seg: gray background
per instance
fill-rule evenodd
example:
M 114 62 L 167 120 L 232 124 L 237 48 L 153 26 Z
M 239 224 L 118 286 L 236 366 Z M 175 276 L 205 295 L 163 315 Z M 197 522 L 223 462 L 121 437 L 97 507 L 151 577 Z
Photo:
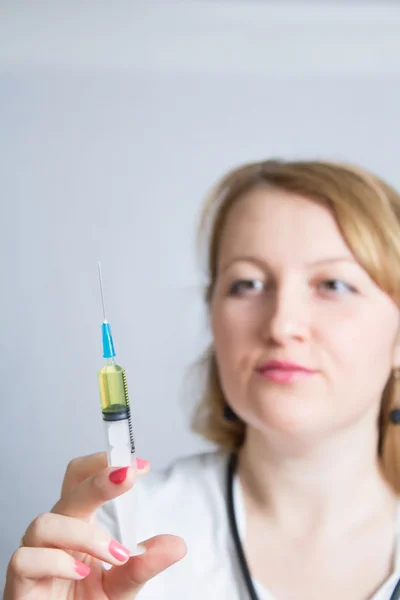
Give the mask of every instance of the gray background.
M 55 503 L 65 466 L 72 457 L 103 449 L 103 442 L 96 374 L 102 363 L 100 344 L 101 307 L 95 262 L 102 261 L 107 306 L 119 359 L 128 371 L 138 454 L 152 461 L 154 468 L 163 467 L 176 457 L 212 447 L 189 432 L 188 424 L 198 388 L 189 368 L 208 340 L 207 317 L 201 300 L 204 278 L 196 255 L 195 229 L 203 197 L 222 172 L 240 162 L 274 156 L 350 159 L 371 168 L 400 188 L 399 151 L 400 129 L 400 8 L 398 3 L 367 2 L 337 3 L 200 2 L 170 3 L 136 2 L 0 2 L 0 190 L 1 358 L 0 585 L 7 561 L 29 521 Z

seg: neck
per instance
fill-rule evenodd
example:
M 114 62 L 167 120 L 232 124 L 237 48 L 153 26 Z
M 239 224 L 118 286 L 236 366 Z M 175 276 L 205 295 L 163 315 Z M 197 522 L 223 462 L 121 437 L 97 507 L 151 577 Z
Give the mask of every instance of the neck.
M 244 444 L 239 452 L 238 473 L 246 505 L 253 515 L 267 520 L 275 526 L 301 536 L 319 532 L 337 534 L 385 510 L 394 515 L 398 501 L 394 492 L 384 479 L 377 454 L 377 427 L 372 421 L 369 428 L 359 425 L 324 440 L 308 444 L 293 442 L 293 434 L 290 442 L 276 439 L 248 425 Z

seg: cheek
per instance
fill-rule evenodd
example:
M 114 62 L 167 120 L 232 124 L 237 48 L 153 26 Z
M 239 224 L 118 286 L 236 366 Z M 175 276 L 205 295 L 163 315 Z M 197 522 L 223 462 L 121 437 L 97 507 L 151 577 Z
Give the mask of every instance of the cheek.
M 252 368 L 252 361 L 259 345 L 257 341 L 260 328 L 260 323 L 255 310 L 251 313 L 242 305 L 231 305 L 227 303 L 222 306 L 215 305 L 211 314 L 211 321 L 213 337 L 213 342 L 222 383 L 224 388 L 236 388 L 241 386 Z
M 212 315 L 212 327 L 213 343 L 218 363 L 221 369 L 225 371 L 229 366 L 231 364 L 235 362 L 234 358 L 238 348 L 242 346 L 244 333 L 237 326 L 233 324 L 231 318 L 218 308 L 214 308 Z
M 321 346 L 328 349 L 329 355 L 328 360 L 336 362 L 336 367 L 346 374 L 345 381 L 355 383 L 359 382 L 362 386 L 375 392 L 383 386 L 389 374 L 396 326 L 391 312 L 378 306 L 374 310 L 369 306 L 358 306 L 357 310 L 352 310 L 345 311 L 330 322 L 329 328 L 321 328 Z
M 252 346 L 253 347 L 259 335 L 260 328 L 262 325 L 262 317 L 256 307 L 250 307 L 244 304 L 226 303 L 220 306 L 217 302 L 211 313 L 212 318 L 211 322 L 215 348 L 222 355 L 246 354 Z

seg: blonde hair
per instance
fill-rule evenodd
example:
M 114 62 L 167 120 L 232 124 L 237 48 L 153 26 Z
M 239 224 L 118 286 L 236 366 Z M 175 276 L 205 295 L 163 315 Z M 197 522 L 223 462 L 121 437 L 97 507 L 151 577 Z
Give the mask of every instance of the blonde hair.
M 221 236 L 227 216 L 233 205 L 254 188 L 266 186 L 296 193 L 329 208 L 335 217 L 342 234 L 354 255 L 376 284 L 399 304 L 400 296 L 400 195 L 388 184 L 378 177 L 353 165 L 322 161 L 292 161 L 269 160 L 244 165 L 229 171 L 213 188 L 204 206 L 199 231 L 201 238 L 207 240 L 207 261 L 208 283 L 205 299 L 209 307 L 217 275 L 217 260 Z M 238 449 L 243 444 L 246 425 L 241 420 L 227 421 L 224 417 L 224 410 L 227 404 L 220 382 L 216 360 L 211 346 L 199 361 L 205 369 L 206 379 L 203 395 L 193 417 L 192 430 L 213 442 L 222 450 L 231 451 Z M 394 394 L 395 385 L 392 374 L 383 391 L 379 421 L 379 442 L 378 451 L 382 458 L 383 470 L 389 481 L 400 491 L 400 448 L 395 444 L 400 435 L 400 424 L 398 432 L 390 423 L 388 416 L 395 403 Z

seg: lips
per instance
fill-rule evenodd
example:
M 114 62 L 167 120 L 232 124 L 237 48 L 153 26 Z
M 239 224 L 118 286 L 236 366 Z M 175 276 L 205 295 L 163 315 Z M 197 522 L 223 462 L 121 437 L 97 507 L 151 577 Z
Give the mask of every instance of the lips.
M 274 383 L 277 384 L 291 385 L 308 379 L 317 372 L 317 371 L 296 363 L 288 361 L 281 361 L 273 360 L 265 363 L 256 369 L 256 371 L 262 378 Z
M 267 362 L 256 368 L 257 372 L 261 373 L 265 373 L 269 371 L 297 372 L 312 374 L 316 372 L 315 370 L 309 368 L 299 364 L 289 361 L 272 360 Z

